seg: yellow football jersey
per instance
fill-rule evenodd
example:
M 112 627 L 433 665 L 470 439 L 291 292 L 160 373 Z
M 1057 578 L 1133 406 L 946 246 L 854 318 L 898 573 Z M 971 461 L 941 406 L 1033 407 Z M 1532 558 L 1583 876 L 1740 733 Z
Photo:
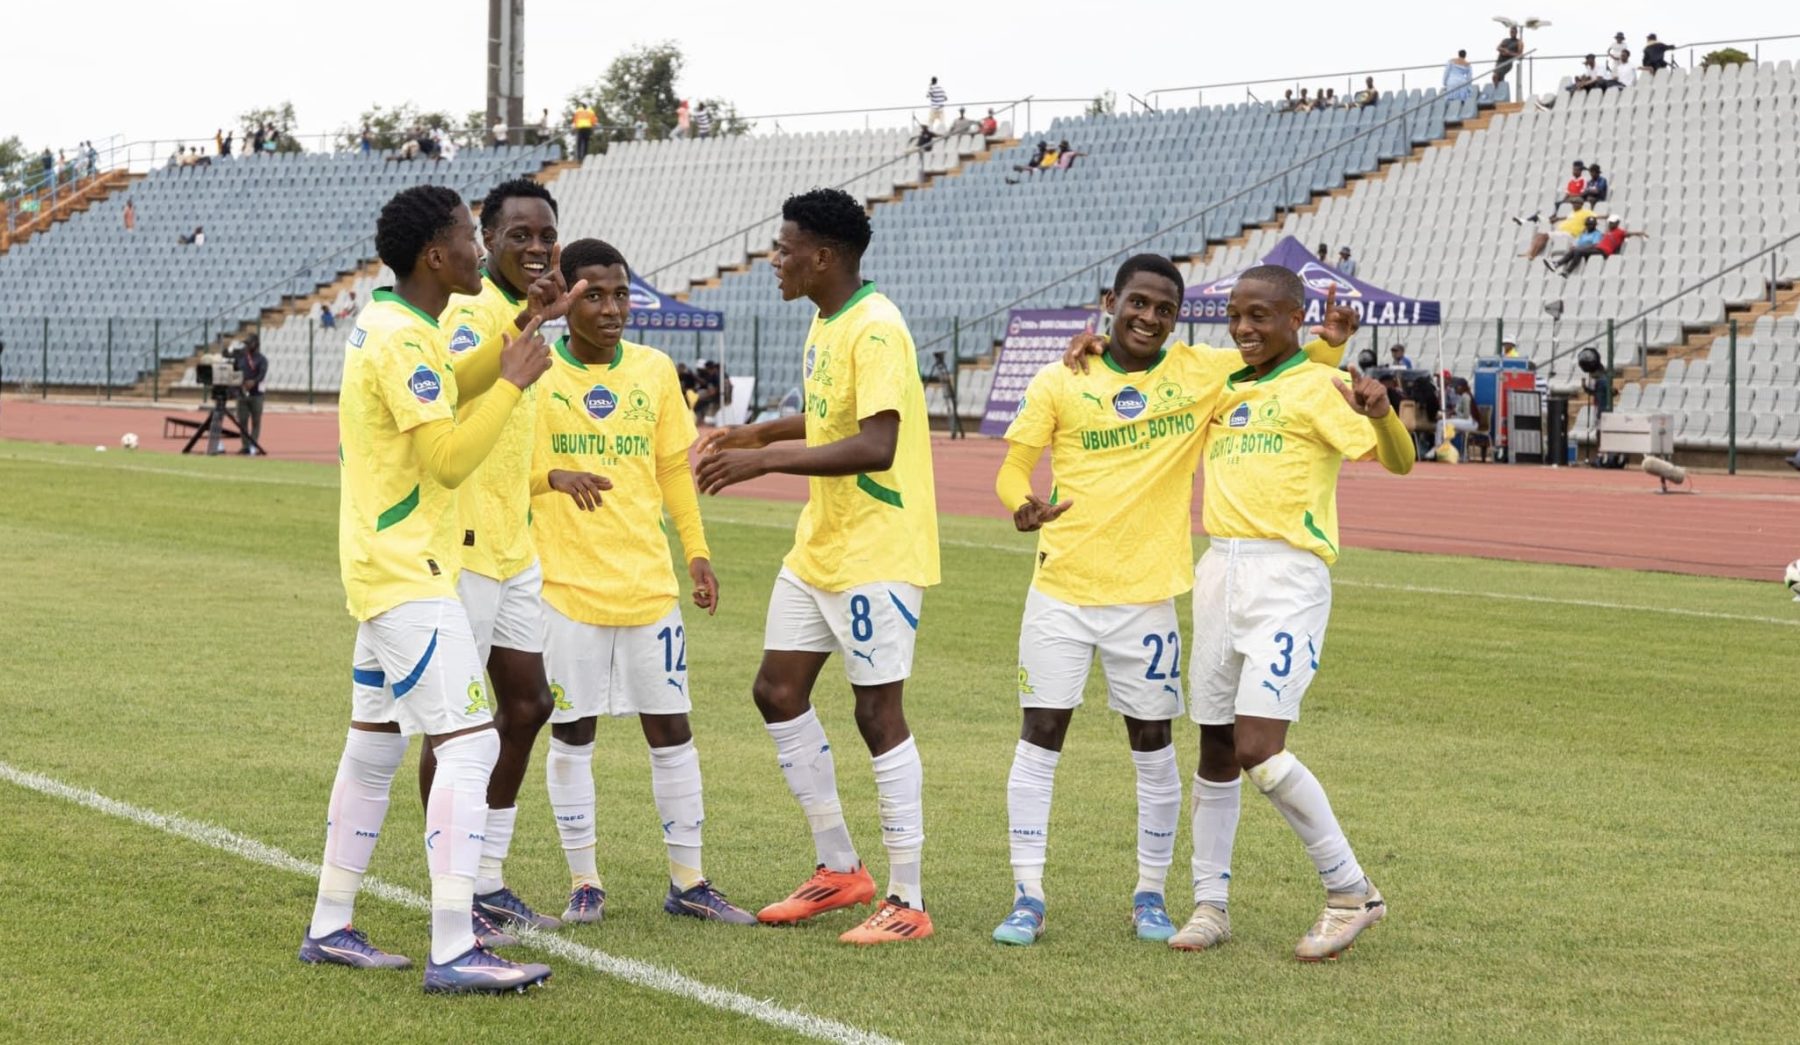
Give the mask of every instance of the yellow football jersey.
M 456 385 L 438 321 L 385 288 L 379 288 L 361 310 L 347 339 L 339 403 L 341 485 L 340 504 L 340 568 L 350 614 L 364 621 L 407 601 L 455 596 L 454 577 L 459 563 L 456 535 L 455 492 L 436 483 L 416 461 L 408 432 L 424 423 L 453 418 L 457 400 Z
M 498 580 L 506 580 L 527 568 L 536 557 L 528 521 L 530 505 L 529 477 L 537 400 L 535 384 L 524 391 L 489 455 L 457 492 L 462 568 Z M 451 358 L 501 338 L 518 335 L 514 322 L 523 304 L 503 289 L 484 271 L 480 294 L 452 296 L 440 321 Z M 462 401 L 459 410 L 462 416 L 479 407 L 479 397 Z
M 1367 457 L 1375 448 L 1375 429 L 1368 419 L 1354 412 L 1335 385 L 1343 376 L 1334 368 L 1309 361 L 1301 353 L 1258 381 L 1247 367 L 1232 374 L 1206 428 L 1203 515 L 1206 532 L 1213 537 L 1276 539 L 1315 553 L 1329 565 L 1338 558 L 1336 486 L 1342 460 Z
M 898 441 L 892 465 L 885 471 L 841 477 L 810 477 L 808 500 L 798 524 L 795 543 L 784 564 L 807 583 L 825 591 L 840 591 L 876 581 L 900 581 L 928 587 L 939 582 L 939 552 L 929 428 L 914 344 L 900 311 L 868 282 L 832 317 L 816 316 L 808 333 L 804 359 L 805 422 L 807 446 L 825 445 L 856 435 L 861 419 L 892 410 L 900 416 Z
M 1040 530 L 1033 587 L 1059 600 L 1078 605 L 1121 605 L 1161 601 L 1193 587 L 1192 512 L 1193 483 L 1203 440 L 1203 426 L 1231 370 L 1242 363 L 1235 353 L 1184 350 L 1164 353 L 1148 371 L 1126 372 L 1106 354 L 1084 374 L 1072 372 L 1058 360 L 1035 375 L 1005 436 L 1011 444 L 1050 448 L 1053 502 L 1074 501 L 1072 508 Z
M 663 524 L 664 503 L 656 472 L 659 460 L 687 453 L 697 436 L 672 360 L 656 349 L 622 340 L 611 364 L 592 368 L 573 357 L 564 337 L 555 347 L 552 367 L 537 383 L 543 390 L 533 447 L 532 475 L 559 469 L 592 472 L 613 482 L 597 512 L 582 512 L 564 492 L 549 492 L 533 498 L 533 529 L 541 564 L 544 600 L 570 619 L 603 626 L 634 626 L 655 622 L 672 608 L 680 593 Z M 685 548 L 687 558 L 710 557 L 701 531 L 700 547 Z

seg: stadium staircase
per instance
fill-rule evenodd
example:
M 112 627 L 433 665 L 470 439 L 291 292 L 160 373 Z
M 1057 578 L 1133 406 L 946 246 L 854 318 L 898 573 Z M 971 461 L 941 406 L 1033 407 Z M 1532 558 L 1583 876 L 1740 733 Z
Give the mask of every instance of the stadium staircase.
M 80 213 L 85 212 L 114 193 L 126 188 L 141 177 L 123 169 L 113 169 L 79 180 L 52 193 L 49 189 L 39 189 L 0 204 L 0 255 Z M 13 216 L 11 228 L 6 227 L 8 214 Z

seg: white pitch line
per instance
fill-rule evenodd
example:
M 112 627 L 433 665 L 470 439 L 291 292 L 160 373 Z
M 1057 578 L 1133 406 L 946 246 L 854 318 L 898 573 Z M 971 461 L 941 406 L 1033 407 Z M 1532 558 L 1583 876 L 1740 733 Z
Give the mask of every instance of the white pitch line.
M 816 1040 L 853 1045 L 900 1045 L 895 1039 L 697 981 L 668 968 L 610 954 L 541 931 L 519 928 L 514 934 L 533 947 L 623 981 L 753 1019 Z M 229 853 L 255 863 L 314 878 L 320 868 L 282 850 L 209 823 L 146 809 L 0 761 L 0 777 L 18 786 Z M 366 876 L 362 891 L 414 910 L 429 911 L 428 898 L 406 888 Z
M 244 474 L 215 473 L 93 460 L 67 460 L 19 454 L 0 455 L 0 461 L 10 460 L 63 467 L 78 467 L 179 477 L 207 481 L 303 487 L 318 489 L 337 489 L 338 483 L 321 483 L 281 477 Z

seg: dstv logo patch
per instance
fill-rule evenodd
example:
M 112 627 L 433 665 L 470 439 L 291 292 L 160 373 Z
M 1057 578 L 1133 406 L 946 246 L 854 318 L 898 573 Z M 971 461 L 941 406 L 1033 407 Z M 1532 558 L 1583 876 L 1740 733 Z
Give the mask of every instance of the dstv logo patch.
M 1245 402 L 1238 405 L 1231 413 L 1228 420 L 1228 426 L 1232 428 L 1243 428 L 1248 426 L 1251 418 L 1251 410 L 1249 404 Z
M 1114 395 L 1113 403 L 1116 414 L 1124 420 L 1133 420 L 1143 413 L 1147 405 L 1145 396 L 1133 386 L 1127 386 Z
M 460 325 L 454 332 L 449 343 L 449 351 L 454 354 L 466 351 L 478 346 L 481 341 L 480 335 L 467 325 Z
M 584 396 L 584 406 L 591 417 L 597 420 L 604 420 L 617 409 L 617 399 L 614 393 L 602 385 L 596 385 Z
M 408 379 L 409 389 L 420 403 L 431 403 L 436 401 L 441 393 L 441 384 L 436 373 L 424 365 L 419 365 Z
M 813 373 L 816 359 L 816 348 L 809 345 L 805 355 L 803 368 L 804 378 L 810 379 Z

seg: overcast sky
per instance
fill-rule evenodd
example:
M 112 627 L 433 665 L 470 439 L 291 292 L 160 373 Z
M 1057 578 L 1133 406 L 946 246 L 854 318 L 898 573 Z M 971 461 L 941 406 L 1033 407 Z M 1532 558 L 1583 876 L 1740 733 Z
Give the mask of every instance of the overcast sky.
M 559 113 L 568 90 L 599 75 L 614 55 L 633 45 L 673 39 L 689 57 L 681 94 L 730 98 L 745 115 L 919 104 L 929 76 L 940 75 L 953 100 L 1082 97 L 1115 90 L 1121 109 L 1156 88 L 1438 62 L 1465 47 L 1473 61 L 1487 61 L 1504 30 L 1488 19 L 1494 14 L 1549 17 L 1555 26 L 1530 36 L 1527 44 L 1547 55 L 1603 49 L 1620 30 L 1636 52 L 1650 30 L 1675 43 L 1800 32 L 1800 17 L 1787 5 L 1728 0 L 1704 4 L 1643 0 L 1607 14 L 1594 2 L 1540 4 L 1291 0 L 1281 5 L 1130 0 L 1101 4 L 1052 0 L 1014 4 L 908 0 L 888 6 L 814 0 L 612 4 L 580 0 L 526 0 L 526 111 Z M 485 105 L 486 0 L 313 0 L 288 5 L 235 0 L 90 0 L 75 9 L 84 28 L 12 41 L 0 66 L 0 136 L 17 134 L 32 148 L 123 134 L 125 139 L 204 138 L 249 107 L 292 100 L 304 135 L 337 131 L 370 104 L 404 102 L 460 113 Z M 782 121 L 788 130 L 862 125 L 859 117 Z M 1800 59 L 1800 40 L 1765 46 L 1765 56 Z M 1208 101 L 1241 99 L 1241 92 L 1220 91 Z M 1383 86 L 1398 86 L 1398 74 L 1378 78 Z

